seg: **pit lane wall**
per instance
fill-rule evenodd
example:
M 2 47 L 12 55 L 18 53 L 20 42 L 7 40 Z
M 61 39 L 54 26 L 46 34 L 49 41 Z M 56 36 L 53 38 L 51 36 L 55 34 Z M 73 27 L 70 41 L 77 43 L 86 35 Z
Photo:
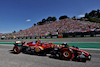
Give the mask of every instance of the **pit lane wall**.
M 4 40 L 5 39 L 43 39 L 48 38 L 46 39 L 51 38 L 64 38 L 68 37 L 66 38 L 70 37 L 68 38 L 73 37 L 100 37 L 100 31 L 91 31 L 87 32 L 74 32 L 68 33 L 70 32 L 66 33 L 68 32 L 64 33 L 63 33 L 56 35 L 58 34 L 54 35 L 50 34 L 52 35 L 42 36 L 37 35 L 39 36 L 20 36 L 16 37 L 12 36 L 13 37 L 8 37 L 0 38 L 0 39 Z

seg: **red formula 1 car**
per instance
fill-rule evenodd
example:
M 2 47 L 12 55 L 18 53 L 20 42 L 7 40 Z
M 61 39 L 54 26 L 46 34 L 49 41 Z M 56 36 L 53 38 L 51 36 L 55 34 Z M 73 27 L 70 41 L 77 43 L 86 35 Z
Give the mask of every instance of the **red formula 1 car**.
M 77 61 L 86 62 L 86 60 L 91 60 L 91 56 L 90 53 L 87 52 L 79 49 L 78 47 L 72 46 L 74 47 L 69 47 L 69 45 L 65 44 L 63 44 L 63 47 L 58 48 L 60 47 L 55 47 L 53 51 L 51 53 L 51 58 L 53 55 L 53 57 L 61 59 L 70 60 Z M 66 45 L 67 45 L 67 46 L 66 47 Z
M 53 44 L 50 42 L 45 43 L 41 43 L 40 40 L 38 41 L 36 41 L 25 44 L 25 42 L 21 41 L 23 42 L 19 41 L 16 41 L 14 45 L 13 51 L 18 54 L 18 53 L 23 52 L 24 53 L 35 54 L 42 55 L 51 54 L 50 58 L 51 57 L 55 57 L 56 58 L 69 60 L 80 61 L 86 62 L 86 60 L 91 60 L 91 56 L 90 53 L 87 52 L 82 50 L 78 49 L 79 48 L 74 46 L 72 47 L 68 47 L 70 46 L 66 43 L 65 43 L 61 45 L 57 45 Z
M 54 46 L 53 44 L 48 42 L 49 43 L 40 43 L 40 41 L 28 42 L 30 43 L 25 44 L 25 42 L 21 41 L 23 42 L 19 41 L 16 41 L 14 45 L 13 51 L 18 54 L 21 52 L 26 53 L 34 54 L 38 54 L 39 56 L 39 54 L 46 55 L 48 52 L 50 55 L 50 51 L 52 51 Z

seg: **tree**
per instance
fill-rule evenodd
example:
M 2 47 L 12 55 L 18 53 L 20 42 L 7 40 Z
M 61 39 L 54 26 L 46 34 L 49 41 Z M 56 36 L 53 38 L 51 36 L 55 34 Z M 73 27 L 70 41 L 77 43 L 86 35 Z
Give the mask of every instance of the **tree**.
M 89 18 L 89 16 L 87 12 L 85 15 L 85 18 Z
M 91 15 L 88 19 L 89 21 L 94 22 L 99 22 L 100 24 L 100 19 L 98 18 L 92 18 Z
M 37 24 L 38 26 L 40 22 L 37 22 Z
M 96 10 L 92 10 L 89 14 L 89 16 L 96 18 L 97 16 L 97 11 Z
M 52 21 L 56 21 L 58 19 L 56 17 L 52 17 Z
M 96 10 L 92 10 L 89 14 L 87 13 L 85 14 L 85 18 L 89 19 L 88 20 L 88 21 L 95 22 L 100 22 L 100 12 L 99 8 L 96 12 Z
M 50 21 L 52 21 L 52 17 L 48 17 L 47 20 L 50 24 Z
M 76 18 L 76 16 L 74 16 L 71 18 L 75 20 Z
M 40 21 L 36 24 L 39 25 L 43 25 L 43 22 Z
M 46 19 L 42 19 L 42 22 L 45 23 L 46 21 Z
M 35 26 L 36 26 L 35 22 L 34 25 Z
M 16 33 L 16 31 L 13 31 L 13 33 Z
M 68 18 L 65 14 L 64 16 L 60 16 L 59 19 L 59 20 Z
M 11 36 L 13 34 L 10 33 L 9 35 Z
M 46 23 L 46 19 L 42 19 L 42 24 L 45 24 Z
M 22 31 L 21 29 L 20 31 Z
M 100 10 L 98 8 L 97 13 L 97 17 L 100 18 Z

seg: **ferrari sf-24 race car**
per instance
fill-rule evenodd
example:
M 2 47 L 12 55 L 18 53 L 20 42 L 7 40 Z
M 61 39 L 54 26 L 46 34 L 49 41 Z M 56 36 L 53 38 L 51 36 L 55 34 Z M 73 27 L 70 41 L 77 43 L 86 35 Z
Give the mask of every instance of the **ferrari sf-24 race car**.
M 91 56 L 90 53 L 87 52 L 79 49 L 80 48 L 73 46 L 74 47 L 70 47 L 67 43 L 63 43 L 62 45 L 56 45 L 50 42 L 41 43 L 41 42 L 39 39 L 38 41 L 30 42 L 25 44 L 25 42 L 23 41 L 16 41 L 13 48 L 14 53 L 15 53 L 19 54 L 20 52 L 32 54 L 42 55 L 51 54 L 50 57 L 55 57 L 56 58 L 68 60 L 79 61 L 86 62 L 86 60 L 91 60 Z

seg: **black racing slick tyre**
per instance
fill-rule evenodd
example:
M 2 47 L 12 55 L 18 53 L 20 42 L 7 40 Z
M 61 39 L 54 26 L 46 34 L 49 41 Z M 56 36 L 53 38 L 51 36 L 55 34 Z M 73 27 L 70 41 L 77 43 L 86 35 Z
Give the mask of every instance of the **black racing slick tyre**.
M 22 50 L 22 46 L 14 46 L 13 50 L 15 54 L 16 53 L 19 54 Z
M 70 60 L 72 58 L 72 54 L 71 51 L 67 50 L 65 50 L 61 52 L 60 59 L 66 60 Z

